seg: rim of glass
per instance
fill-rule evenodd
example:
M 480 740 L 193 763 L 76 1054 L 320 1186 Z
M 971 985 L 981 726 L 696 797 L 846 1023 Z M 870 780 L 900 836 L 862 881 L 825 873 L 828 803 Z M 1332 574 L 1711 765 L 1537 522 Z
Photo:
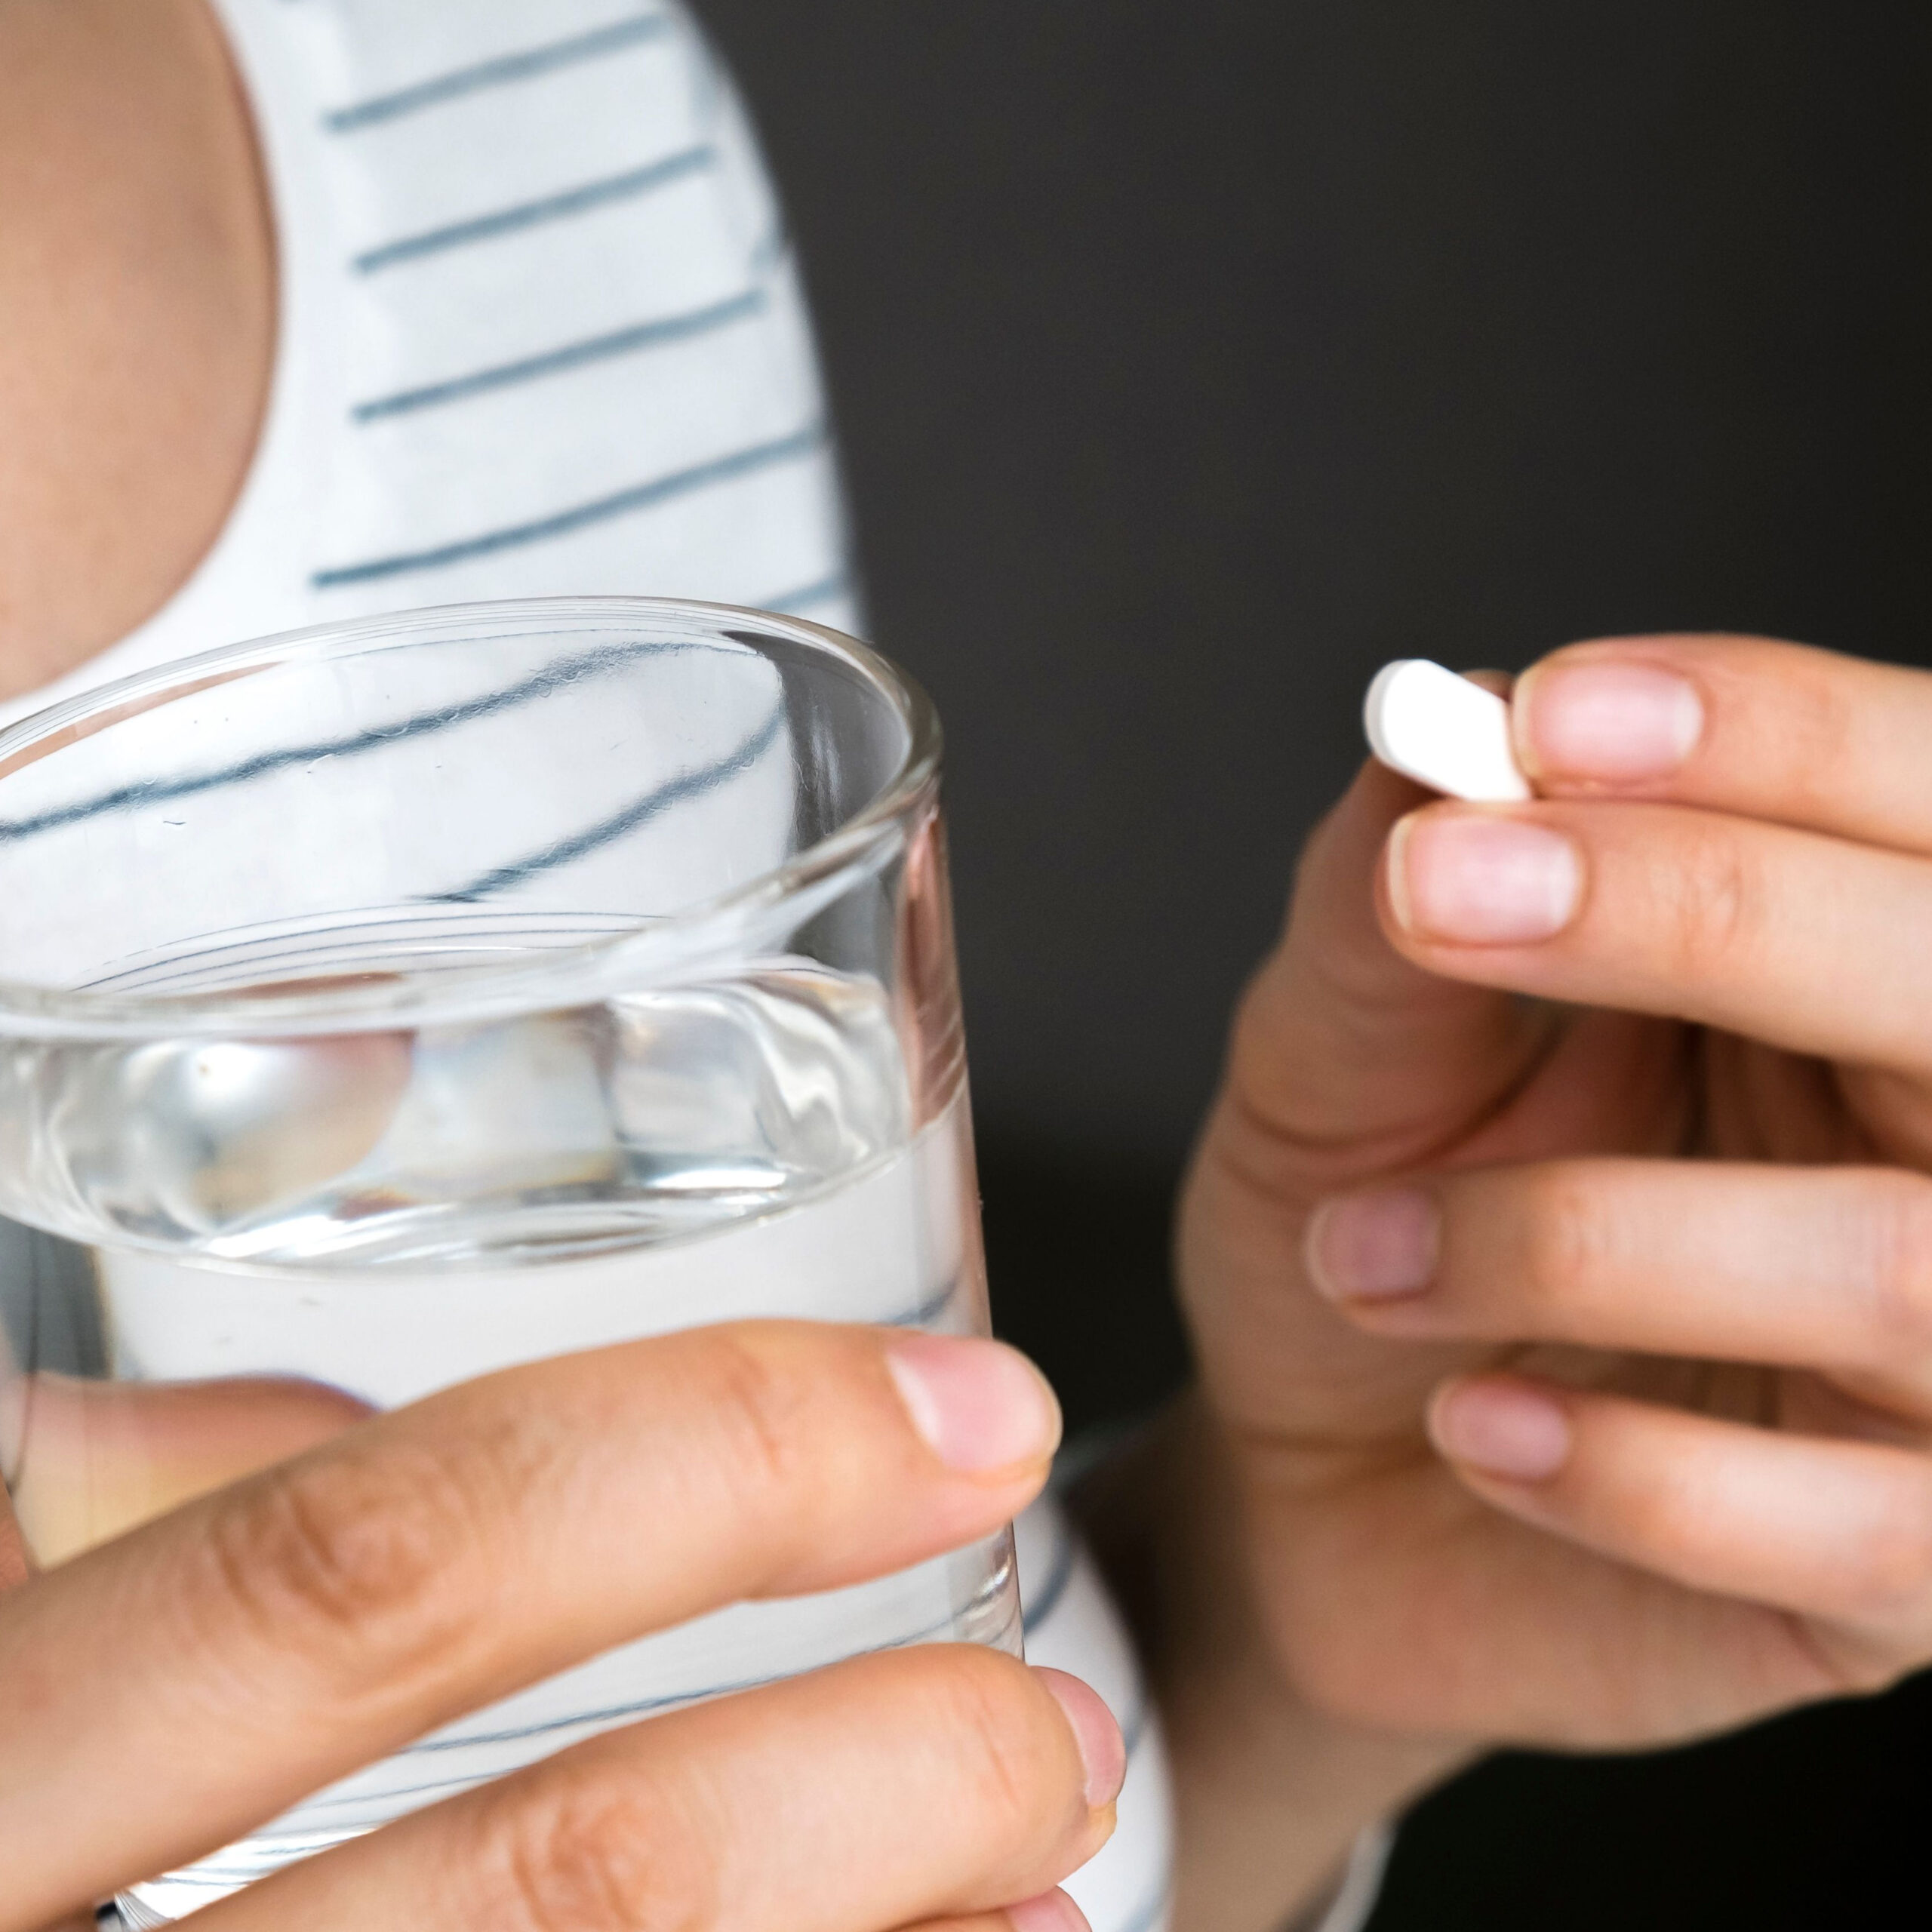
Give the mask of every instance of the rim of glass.
M 386 638 L 395 648 L 485 623 L 512 626 L 526 617 L 561 626 L 599 619 L 637 623 L 671 616 L 722 631 L 728 620 L 753 624 L 844 664 L 885 697 L 906 729 L 906 747 L 893 774 L 866 804 L 823 838 L 757 877 L 632 928 L 504 963 L 439 968 L 434 974 L 285 995 L 268 992 L 162 997 L 48 988 L 0 975 L 0 1034 L 58 1038 L 278 1037 L 469 1021 L 582 1003 L 608 992 L 642 990 L 749 948 L 780 927 L 795 928 L 897 851 L 909 823 L 936 792 L 943 734 L 932 701 L 910 675 L 862 641 L 811 620 L 746 607 L 688 599 L 635 596 L 580 596 L 487 601 L 434 606 L 310 626 L 218 648 L 104 683 L 23 718 L 0 732 L 0 793 L 8 773 L 118 721 L 233 675 L 357 654 Z

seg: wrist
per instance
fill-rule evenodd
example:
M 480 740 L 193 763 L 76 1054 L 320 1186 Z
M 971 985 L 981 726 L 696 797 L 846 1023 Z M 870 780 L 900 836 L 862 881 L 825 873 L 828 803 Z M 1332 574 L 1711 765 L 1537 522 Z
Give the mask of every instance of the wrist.
M 1389 1734 L 1325 1713 L 1300 1695 L 1271 1650 L 1255 1600 L 1234 1472 L 1216 1423 L 1197 1392 L 1189 1392 L 1080 1480 L 1068 1497 L 1132 1630 L 1166 1730 L 1177 1812 L 1175 1932 L 1272 1932 L 1312 1912 L 1317 1920 L 1361 1830 L 1398 1809 L 1475 1755 L 1469 1742 Z

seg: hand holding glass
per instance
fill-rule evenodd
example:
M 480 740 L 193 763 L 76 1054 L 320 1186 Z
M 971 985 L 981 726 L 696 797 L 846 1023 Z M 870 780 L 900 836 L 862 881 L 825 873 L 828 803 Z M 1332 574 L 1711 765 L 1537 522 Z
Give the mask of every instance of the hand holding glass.
M 34 1558 L 53 1563 L 380 1409 L 512 1363 L 713 1321 L 780 1315 L 983 1334 L 987 1323 L 937 792 L 938 728 L 922 694 L 870 651 L 804 622 L 706 607 L 612 598 L 448 609 L 234 648 L 103 689 L 0 735 L 0 1465 Z M 123 1897 L 134 1924 L 162 1923 L 281 1865 L 638 1715 L 882 1646 L 946 1637 L 1018 1647 L 1010 1542 L 1004 1537 L 875 1583 L 784 1604 L 743 1604 L 604 1655 L 337 1784 L 229 1850 Z

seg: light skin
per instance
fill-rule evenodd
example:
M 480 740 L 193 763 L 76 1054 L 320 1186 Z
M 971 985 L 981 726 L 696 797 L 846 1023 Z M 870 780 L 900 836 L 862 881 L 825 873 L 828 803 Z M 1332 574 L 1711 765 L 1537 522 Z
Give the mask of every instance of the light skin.
M 1641 638 L 1558 652 L 1518 685 L 1514 725 L 1540 796 L 1521 808 L 1454 807 L 1368 769 L 1310 843 L 1284 939 L 1251 989 L 1185 1198 L 1179 1266 L 1201 1380 L 1084 1499 L 1160 1693 L 1177 1780 L 1180 1932 L 1270 1932 L 1322 1890 L 1355 1831 L 1494 1741 L 1626 1747 L 1697 1736 L 1810 1698 L 1881 1685 L 1932 1656 L 1932 1060 L 1915 1003 L 1932 898 L 1932 815 L 1921 802 L 1932 680 L 1754 639 Z M 0 1707 L 35 1713 L 0 1743 L 0 1932 L 47 1923 L 119 1883 L 216 1844 L 341 1769 L 589 1651 L 716 1601 L 870 1574 L 997 1523 L 1038 1487 L 1052 1433 L 1011 1367 L 987 1371 L 953 1444 L 884 1366 L 889 1340 L 854 1331 L 768 1330 L 650 1344 L 499 1377 L 398 1416 L 357 1423 L 313 1392 L 251 1389 L 295 1463 L 219 1491 L 227 1423 L 177 1391 L 181 1458 L 128 1512 L 199 1497 L 35 1578 L 1 1537 Z M 829 1932 L 920 1925 L 1054 1932 L 1076 1921 L 1053 1885 L 1105 1832 L 1118 1740 L 1088 1693 L 986 1654 L 955 1648 L 872 1660 L 620 1733 L 488 1792 L 436 1808 L 214 1910 L 210 1926 L 421 1924 L 454 1897 L 503 1925 L 799 1924 L 802 1897 Z M 247 472 L 274 359 L 274 238 L 245 108 L 202 0 L 0 0 L 0 695 L 73 669 L 157 610 L 205 554 Z M 683 1379 L 768 1351 L 773 1426 L 733 1433 L 677 1399 Z M 612 1565 L 614 1522 L 669 1522 L 676 1561 Z M 454 1538 L 477 1587 L 457 1604 L 411 1560 Z M 518 1507 L 503 1457 L 557 1484 L 549 1514 Z M 448 1515 L 422 1516 L 411 1478 L 432 1465 Z M 50 1549 L 72 1500 L 48 1491 Z
M 461 1715 L 621 1642 L 727 1604 L 830 1589 L 898 1569 L 994 1531 L 1039 1490 L 1059 1436 L 1057 1407 L 1036 1371 L 997 1343 L 772 1322 L 705 1330 L 509 1371 L 341 1431 L 304 1454 L 193 1502 L 14 1586 L 0 1601 L 1 1930 L 29 1932 L 128 1882 L 219 1847 L 319 1786 Z M 935 1932 L 1082 1932 L 1085 1921 L 1056 1887 L 1109 1835 L 1126 1758 L 1112 1716 L 1084 1684 L 974 1645 L 940 1645 L 874 1657 L 622 1729 L 296 1866 L 196 1916 L 212 1932 L 475 1922 L 515 1932 L 611 1932 L 665 1922 L 788 1932 L 918 1927 Z
M 151 616 L 184 580 L 214 540 L 236 497 L 257 440 L 275 350 L 274 241 L 251 129 L 221 32 L 201 0 L 0 0 L 0 698 L 30 690 L 75 667 Z
M 1923 924 L 1932 918 L 1932 810 L 1923 780 L 1932 678 L 1758 638 L 1649 637 L 1576 645 L 1541 661 L 1515 686 L 1512 728 L 1539 798 L 1511 807 L 1439 802 L 1371 766 L 1310 841 L 1283 941 L 1250 989 L 1183 1203 L 1180 1278 L 1202 1367 L 1201 1386 L 1091 1503 L 1166 1687 L 1183 1801 L 1183 1923 L 1264 1932 L 1317 1857 L 1331 1856 L 1376 1795 L 1392 1805 L 1479 1746 L 1503 1742 L 1620 1749 L 1700 1737 L 1810 1700 L 1881 1688 L 1932 1659 L 1932 1053 L 1922 1022 Z M 1349 1795 L 1287 1850 L 1284 1814 L 1253 1795 L 1312 1739 Z M 1168 1503 L 1149 1515 L 1125 1494 L 1151 1467 Z M 1223 1801 L 1231 1788 L 1248 1825 L 1232 1845 Z M 1230 1500 L 1216 1518 L 1198 1500 L 1217 1480 Z

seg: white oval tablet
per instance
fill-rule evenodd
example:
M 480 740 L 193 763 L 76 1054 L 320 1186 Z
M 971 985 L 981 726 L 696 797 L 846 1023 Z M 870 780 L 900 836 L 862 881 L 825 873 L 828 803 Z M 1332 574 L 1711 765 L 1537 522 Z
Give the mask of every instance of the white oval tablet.
M 1513 756 L 1508 706 L 1503 698 L 1428 660 L 1391 662 L 1377 674 L 1365 696 L 1364 721 L 1371 748 L 1379 761 L 1425 786 L 1463 799 L 1490 801 L 1525 801 L 1534 795 Z

